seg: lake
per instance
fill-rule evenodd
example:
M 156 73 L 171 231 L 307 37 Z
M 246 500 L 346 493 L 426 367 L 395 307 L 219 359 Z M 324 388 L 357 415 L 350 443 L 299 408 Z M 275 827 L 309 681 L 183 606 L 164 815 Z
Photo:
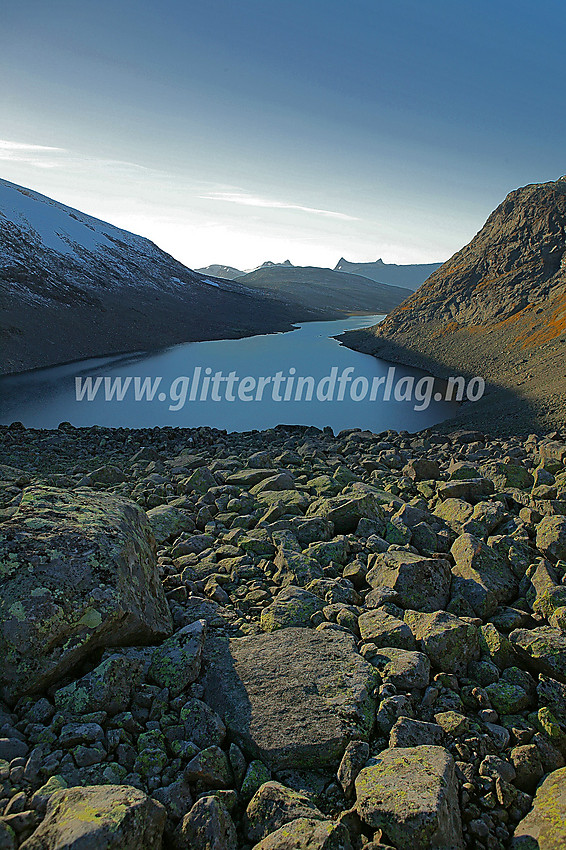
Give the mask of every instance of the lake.
M 418 431 L 456 414 L 459 405 L 439 399 L 445 386 L 415 369 L 393 364 L 347 349 L 331 337 L 346 330 L 366 327 L 382 320 L 385 316 L 358 316 L 336 321 L 310 322 L 299 325 L 293 331 L 238 339 L 180 344 L 162 351 L 89 359 L 0 378 L 0 422 L 5 425 L 17 420 L 32 428 L 54 428 L 64 420 L 76 426 L 148 427 L 163 426 L 196 427 L 204 425 L 232 431 L 262 430 L 281 424 L 301 424 L 332 427 L 335 432 L 356 427 L 377 432 L 387 429 Z

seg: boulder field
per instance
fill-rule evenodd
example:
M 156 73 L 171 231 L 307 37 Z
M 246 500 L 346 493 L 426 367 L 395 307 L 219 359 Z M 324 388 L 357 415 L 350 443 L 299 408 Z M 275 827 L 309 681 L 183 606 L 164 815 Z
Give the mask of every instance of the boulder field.
M 16 423 L 0 432 L 0 850 L 429 850 L 559 850 L 566 840 L 566 432 L 501 438 L 474 431 L 399 433 L 283 426 L 267 431 L 230 434 L 213 429 L 77 429 L 65 422 L 55 431 L 30 430 Z

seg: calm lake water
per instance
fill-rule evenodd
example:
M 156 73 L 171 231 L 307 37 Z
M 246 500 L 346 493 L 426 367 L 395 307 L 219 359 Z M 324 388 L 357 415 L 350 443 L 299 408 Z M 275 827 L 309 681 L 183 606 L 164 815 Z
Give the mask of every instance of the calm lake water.
M 439 381 L 435 385 L 419 370 L 392 364 L 341 346 L 333 337 L 345 330 L 365 327 L 380 321 L 384 316 L 364 316 L 335 321 L 304 323 L 291 332 L 256 336 L 243 339 L 181 344 L 163 351 L 92 359 L 0 378 L 0 422 L 5 425 L 18 420 L 28 427 L 53 428 L 65 420 L 76 426 L 152 427 L 159 426 L 197 427 L 203 425 L 234 431 L 271 428 L 278 424 L 301 424 L 332 427 L 335 433 L 345 428 L 359 427 L 377 432 L 387 429 L 419 431 L 454 415 L 459 405 L 433 399 L 445 390 Z

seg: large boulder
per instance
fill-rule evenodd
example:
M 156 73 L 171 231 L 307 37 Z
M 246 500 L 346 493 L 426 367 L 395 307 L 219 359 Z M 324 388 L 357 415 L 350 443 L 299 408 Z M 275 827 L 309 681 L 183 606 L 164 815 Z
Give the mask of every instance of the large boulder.
M 547 626 L 541 626 L 534 629 L 515 629 L 509 636 L 510 640 L 525 665 L 531 670 L 554 678 L 562 682 L 566 682 L 566 632 Z
M 268 781 L 261 785 L 250 801 L 246 809 L 245 822 L 246 834 L 249 840 L 255 842 L 259 841 L 285 824 L 302 817 L 324 820 L 324 816 L 306 794 L 292 789 L 274 781 Z
M 154 539 L 145 513 L 135 504 L 110 494 L 71 492 L 55 488 L 35 486 L 27 489 L 14 516 L 2 524 L 0 532 L 1 563 L 0 582 L 0 689 L 5 700 L 15 701 L 19 696 L 44 688 L 67 673 L 97 647 L 157 642 L 172 632 L 171 616 L 158 574 Z
M 465 675 L 469 661 L 478 660 L 480 655 L 479 634 L 477 627 L 447 612 L 439 611 L 432 613 L 425 613 L 413 611 L 405 611 L 405 621 L 410 627 L 418 646 L 428 657 L 432 665 L 438 670 L 459 675 Z
M 292 821 L 272 833 L 254 846 L 253 850 L 296 850 L 301 847 L 307 850 L 353 850 L 347 828 L 343 824 L 330 821 L 303 817 Z
M 464 847 L 454 760 L 447 750 L 439 746 L 422 745 L 408 748 L 391 748 L 382 751 L 376 759 L 376 763 L 362 770 L 355 781 L 357 799 L 356 809 L 363 822 L 374 829 L 381 829 L 396 846 L 416 850 L 428 850 L 433 847 L 460 850 Z
M 74 787 L 55 792 L 49 799 L 44 820 L 35 832 L 20 846 L 21 850 L 54 850 L 71 847 L 75 850 L 148 850 L 161 850 L 163 833 L 167 813 L 163 806 L 138 789 L 125 785 L 106 785 L 102 786 Z
M 379 554 L 370 555 L 368 559 L 368 572 L 365 580 L 374 589 L 391 588 L 396 592 L 400 606 L 430 612 L 444 609 L 448 601 L 451 581 L 450 564 L 445 559 L 427 558 L 409 551 L 401 550 L 394 550 Z
M 307 516 L 321 517 L 333 522 L 335 534 L 347 534 L 356 531 L 359 520 L 363 518 L 378 520 L 383 518 L 383 511 L 376 496 L 371 493 L 361 493 L 353 492 L 349 494 L 315 501 L 307 510 Z
M 540 850 L 562 850 L 566 845 L 566 766 L 549 774 L 537 790 L 532 809 L 516 827 L 512 844 L 513 850 L 530 850 L 536 848 Z
M 322 609 L 324 603 L 316 596 L 303 588 L 289 585 L 279 592 L 272 603 L 262 610 L 260 620 L 261 627 L 264 631 L 269 632 L 286 627 L 297 626 L 309 626 L 310 617 L 317 611 Z
M 357 654 L 354 636 L 334 629 L 319 631 L 303 628 L 286 628 L 269 633 L 228 640 L 218 636 L 210 636 L 205 647 L 203 663 L 206 701 L 224 720 L 232 737 L 252 758 L 260 758 L 271 770 L 337 767 L 348 741 L 353 738 L 367 740 L 373 726 L 375 706 L 372 692 L 377 682 L 377 674 L 374 668 Z
M 566 560 L 566 517 L 562 516 L 547 516 L 542 519 L 537 528 L 536 542 L 537 548 L 553 559 L 559 559 Z
M 459 596 L 466 600 L 478 616 L 486 619 L 494 612 L 498 604 L 507 602 L 517 595 L 518 587 L 517 580 L 502 556 L 486 545 L 483 541 L 466 532 L 457 538 L 451 549 L 455 564 L 452 568 L 452 597 Z

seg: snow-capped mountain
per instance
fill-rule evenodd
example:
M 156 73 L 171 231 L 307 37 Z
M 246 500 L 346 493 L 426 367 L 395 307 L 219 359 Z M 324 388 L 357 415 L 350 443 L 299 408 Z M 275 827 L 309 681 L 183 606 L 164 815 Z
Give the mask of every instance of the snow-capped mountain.
M 0 269 L 2 372 L 13 372 L 95 355 L 157 348 L 192 340 L 230 338 L 290 328 L 292 322 L 326 316 L 325 311 L 310 311 L 263 292 L 255 291 L 235 282 L 198 273 L 184 266 L 149 240 L 99 220 L 31 190 L 0 179 Z

